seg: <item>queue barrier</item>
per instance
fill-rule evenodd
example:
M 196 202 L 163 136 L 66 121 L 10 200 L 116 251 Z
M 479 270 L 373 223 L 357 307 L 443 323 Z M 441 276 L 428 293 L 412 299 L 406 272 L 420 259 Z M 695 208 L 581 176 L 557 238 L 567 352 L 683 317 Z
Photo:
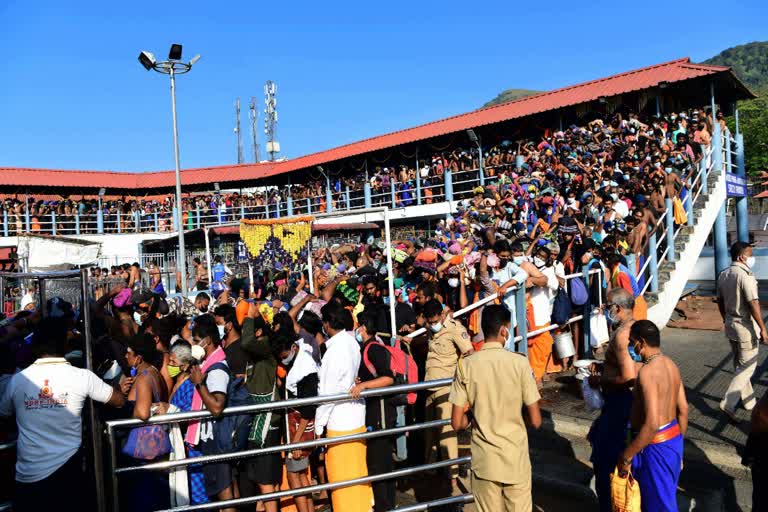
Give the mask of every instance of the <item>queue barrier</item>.
M 185 466 L 242 460 L 268 454 L 299 449 L 305 449 L 385 436 L 394 436 L 417 431 L 443 427 L 450 424 L 450 420 L 436 420 L 409 425 L 376 430 L 329 439 L 325 438 L 229 453 L 124 467 L 117 467 L 117 445 L 116 430 L 151 424 L 170 424 L 214 418 L 208 410 L 152 416 L 146 421 L 135 419 L 114 420 L 106 423 L 106 432 L 109 449 L 109 470 L 112 482 L 113 510 L 119 512 L 119 475 L 142 471 L 166 471 Z M 382 480 L 412 475 L 416 473 L 469 462 L 471 457 L 460 457 L 455 459 L 417 466 L 378 475 L 372 475 L 362 478 L 281 491 L 267 494 L 205 504 L 172 508 L 166 512 L 216 509 L 229 506 L 240 506 L 267 500 L 277 499 Z M 225 408 L 220 416 L 240 414 L 254 414 L 279 409 L 285 409 L 355 400 L 347 393 L 278 401 L 247 406 Z M 377 397 L 445 387 L 451 385 L 453 378 L 435 380 L 362 391 L 361 398 Z M 526 334 L 525 310 L 523 308 L 521 321 L 518 307 L 518 323 L 521 333 L 512 340 L 527 354 L 526 337 L 562 327 L 556 324 Z M 425 510 L 429 508 L 452 503 L 465 503 L 472 500 L 471 493 L 460 497 L 450 497 L 433 502 L 418 504 L 417 508 L 402 508 L 394 510 Z M 498 299 L 494 294 L 455 312 L 453 317 L 459 317 Z M 598 286 L 602 278 L 602 270 L 595 269 L 587 273 L 576 273 L 565 276 L 566 280 L 578 278 L 588 280 L 590 276 L 598 276 Z M 519 286 L 514 290 L 518 297 L 525 297 L 525 287 Z M 583 314 L 572 317 L 566 325 L 585 319 Z M 426 331 L 422 328 L 407 336 L 412 338 Z M 586 310 L 594 311 L 589 305 Z M 584 336 L 587 344 L 588 336 Z M 586 318 L 588 324 L 589 314 Z

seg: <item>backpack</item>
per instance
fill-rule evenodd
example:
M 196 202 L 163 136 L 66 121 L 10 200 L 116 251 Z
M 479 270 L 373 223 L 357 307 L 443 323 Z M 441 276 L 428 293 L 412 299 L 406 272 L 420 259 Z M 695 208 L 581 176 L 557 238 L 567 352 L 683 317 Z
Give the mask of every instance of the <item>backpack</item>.
M 553 303 L 551 319 L 553 323 L 563 326 L 567 323 L 570 318 L 572 311 L 571 299 L 564 288 L 560 287 Z
M 242 414 L 230 415 L 212 419 L 213 429 L 213 445 L 207 454 L 218 454 L 246 450 L 248 443 L 248 437 L 250 432 L 253 414 Z M 233 378 L 228 365 L 223 362 L 216 362 L 207 371 L 218 370 L 225 370 L 230 377 L 227 389 L 227 395 L 226 408 L 251 405 L 256 403 L 247 389 L 243 378 Z
M 378 339 L 374 342 L 382 346 L 389 352 L 390 358 L 390 367 L 394 376 L 394 385 L 409 384 L 414 384 L 418 382 L 418 369 L 413 357 L 402 348 L 400 339 L 398 338 L 393 346 L 388 345 Z M 409 393 L 392 396 L 390 401 L 395 405 L 413 405 L 416 401 L 417 396 L 415 391 Z M 368 350 L 372 344 L 367 344 L 363 351 L 363 362 L 370 373 L 376 378 L 377 373 L 368 356 Z
M 588 292 L 586 286 L 584 282 L 581 278 L 574 278 L 570 280 L 570 300 L 574 306 L 582 306 L 587 303 L 589 297 Z

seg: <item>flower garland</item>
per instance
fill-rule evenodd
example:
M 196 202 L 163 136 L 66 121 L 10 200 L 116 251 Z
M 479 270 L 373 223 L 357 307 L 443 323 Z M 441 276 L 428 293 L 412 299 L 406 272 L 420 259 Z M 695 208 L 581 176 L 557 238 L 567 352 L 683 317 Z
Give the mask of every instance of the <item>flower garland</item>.
M 279 219 L 241 220 L 240 227 L 240 236 L 252 257 L 257 268 L 292 269 L 296 267 L 300 260 L 306 260 L 306 246 L 312 235 L 312 215 Z

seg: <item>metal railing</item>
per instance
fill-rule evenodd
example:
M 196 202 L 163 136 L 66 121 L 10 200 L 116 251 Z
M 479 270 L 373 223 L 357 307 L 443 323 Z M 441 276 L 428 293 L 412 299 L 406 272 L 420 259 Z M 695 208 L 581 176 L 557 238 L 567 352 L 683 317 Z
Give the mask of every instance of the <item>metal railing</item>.
M 401 435 L 412 432 L 443 427 L 451 423 L 448 419 L 382 429 L 332 438 L 324 438 L 236 452 L 145 464 L 137 466 L 118 467 L 117 462 L 118 451 L 116 430 L 151 424 L 169 424 L 210 419 L 214 416 L 207 410 L 153 416 L 146 421 L 135 419 L 116 420 L 107 422 L 106 427 L 113 498 L 113 510 L 119 510 L 119 475 L 141 471 L 166 471 L 193 465 L 227 462 L 298 449 L 306 449 L 380 437 Z M 349 480 L 206 504 L 181 507 L 170 509 L 175 512 L 191 510 L 206 510 L 250 504 L 257 502 L 307 494 L 317 491 L 329 490 L 387 479 L 397 478 L 421 472 L 468 462 L 471 457 L 462 457 L 435 463 L 412 467 L 387 473 Z M 278 401 L 247 406 L 231 407 L 224 409 L 220 416 L 251 414 L 275 410 L 356 400 L 347 393 Z M 528 333 L 525 317 L 525 286 L 518 286 L 514 291 L 517 295 L 517 322 L 520 333 L 513 340 L 522 353 L 527 353 L 527 337 L 563 327 L 555 324 Z M 399 385 L 363 391 L 361 398 L 377 397 L 445 387 L 451 384 L 453 379 L 448 378 L 412 384 Z M 497 296 L 491 295 L 457 311 L 452 316 L 460 317 L 496 300 Z M 470 494 L 462 497 L 451 497 L 420 505 L 420 507 L 452 503 L 467 502 L 472 499 Z M 575 279 L 587 279 L 591 275 L 598 275 L 598 287 L 602 284 L 602 269 L 595 269 L 587 273 L 576 273 L 566 276 L 566 280 Z M 576 314 L 565 325 L 584 320 L 588 326 L 589 316 Z M 425 332 L 423 327 L 406 337 L 413 338 Z M 404 510 L 426 510 L 426 508 L 407 508 Z M 588 310 L 593 314 L 595 310 L 589 306 Z M 586 346 L 589 336 L 585 333 Z

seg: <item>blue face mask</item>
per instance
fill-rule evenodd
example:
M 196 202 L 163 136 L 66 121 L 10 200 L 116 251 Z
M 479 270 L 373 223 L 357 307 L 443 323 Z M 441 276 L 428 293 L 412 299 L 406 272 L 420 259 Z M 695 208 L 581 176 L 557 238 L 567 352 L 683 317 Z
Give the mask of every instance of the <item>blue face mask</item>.
M 355 331 L 355 338 L 358 343 L 363 343 L 364 341 L 362 337 L 359 332 Z
M 383 298 L 382 296 L 383 302 L 385 305 L 389 305 L 390 303 L 390 297 L 388 296 L 384 296 Z
M 629 354 L 633 361 L 638 362 L 642 362 L 642 357 L 635 352 L 634 346 L 630 343 L 628 347 L 628 350 Z

